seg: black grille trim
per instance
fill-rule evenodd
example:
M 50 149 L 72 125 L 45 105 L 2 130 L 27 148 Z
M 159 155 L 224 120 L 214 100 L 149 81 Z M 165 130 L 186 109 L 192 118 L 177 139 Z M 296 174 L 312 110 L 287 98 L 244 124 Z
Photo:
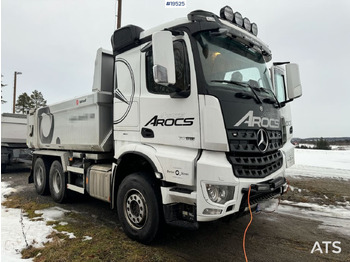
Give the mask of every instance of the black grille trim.
M 229 160 L 233 167 L 235 176 L 243 178 L 263 178 L 271 174 L 281 168 L 283 163 L 283 157 L 281 152 L 277 150 L 277 152 L 261 156 L 245 157 L 247 156 L 228 156 Z
M 235 152 L 260 153 L 260 151 L 257 146 L 257 130 L 228 130 L 228 135 L 230 150 L 231 152 Z M 267 130 L 268 135 L 269 139 L 269 145 L 265 153 L 275 151 L 282 147 L 282 131 L 271 131 Z
M 283 164 L 283 156 L 279 149 L 282 147 L 282 132 L 277 130 L 266 130 L 269 138 L 269 145 L 267 150 L 263 153 L 257 148 L 257 134 L 258 130 L 228 130 L 228 135 L 230 147 L 230 153 L 227 153 L 227 157 L 233 168 L 234 173 L 236 177 L 245 178 L 263 178 L 273 173 L 281 168 Z

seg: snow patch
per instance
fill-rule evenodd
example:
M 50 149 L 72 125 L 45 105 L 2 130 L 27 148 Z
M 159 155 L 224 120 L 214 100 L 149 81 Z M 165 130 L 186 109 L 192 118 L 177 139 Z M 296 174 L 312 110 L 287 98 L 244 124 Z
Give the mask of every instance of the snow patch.
M 74 234 L 74 233 L 69 232 L 65 231 L 61 231 L 59 232 L 66 235 L 71 239 L 77 238 L 76 237 Z
M 276 212 L 286 214 L 292 215 L 298 217 L 304 218 L 306 217 L 318 221 L 322 223 L 319 227 L 328 231 L 336 232 L 350 237 L 350 225 L 348 222 L 350 219 L 350 206 L 343 207 L 330 205 L 330 206 L 325 205 L 321 205 L 309 203 L 300 203 L 283 200 L 281 204 Z
M 1 203 L 5 201 L 6 197 L 13 193 L 17 191 L 17 190 L 11 187 L 9 187 L 9 183 L 5 182 L 1 182 Z
M 12 262 L 23 261 L 32 261 L 32 259 L 21 259 L 21 251 L 31 245 L 36 248 L 43 247 L 45 243 L 51 240 L 47 238 L 53 231 L 57 231 L 53 227 L 46 224 L 47 221 L 58 220 L 64 217 L 64 216 L 68 211 L 58 207 L 54 207 L 42 210 L 35 211 L 36 214 L 40 214 L 43 216 L 31 220 L 25 215 L 21 209 L 7 208 L 1 205 L 1 261 L 8 261 Z M 10 187 L 10 184 L 5 182 L 1 182 L 1 202 L 5 201 L 7 196 L 16 191 L 16 189 Z M 71 238 L 75 238 L 74 234 L 69 232 L 61 232 L 67 235 Z M 65 221 L 60 223 L 66 223 Z
M 92 240 L 92 237 L 88 236 L 83 236 L 83 240 L 81 241 L 87 241 Z
M 350 170 L 350 151 L 346 150 L 342 151 L 328 150 L 315 150 L 299 149 L 295 149 L 295 161 L 297 165 L 301 165 L 321 167 Z
M 65 213 L 71 212 L 70 211 L 63 209 L 59 207 L 53 207 L 51 208 L 40 210 L 36 210 L 35 213 L 41 215 L 42 218 L 46 221 L 51 221 L 58 220 L 64 217 Z
M 305 177 L 311 177 L 332 178 L 350 180 L 350 151 L 319 150 L 295 149 L 295 165 L 290 168 L 286 169 L 286 175 L 294 177 L 300 176 Z
M 52 226 L 47 226 L 45 221 L 32 221 L 27 218 L 21 209 L 7 208 L 1 205 L 1 261 L 33 261 L 30 259 L 21 259 L 21 250 L 31 245 L 35 247 L 43 247 L 45 243 L 50 240 L 46 238 L 54 230 Z M 17 191 L 10 187 L 8 183 L 1 182 L 1 200 L 4 201 L 8 195 Z

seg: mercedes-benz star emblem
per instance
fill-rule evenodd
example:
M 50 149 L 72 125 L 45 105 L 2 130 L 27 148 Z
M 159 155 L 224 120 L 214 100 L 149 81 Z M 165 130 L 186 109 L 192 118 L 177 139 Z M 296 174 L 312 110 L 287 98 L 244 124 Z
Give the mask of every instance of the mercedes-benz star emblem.
M 263 129 L 259 129 L 259 131 L 257 133 L 257 145 L 258 149 L 262 152 L 265 152 L 268 148 L 269 144 L 269 140 L 267 131 Z

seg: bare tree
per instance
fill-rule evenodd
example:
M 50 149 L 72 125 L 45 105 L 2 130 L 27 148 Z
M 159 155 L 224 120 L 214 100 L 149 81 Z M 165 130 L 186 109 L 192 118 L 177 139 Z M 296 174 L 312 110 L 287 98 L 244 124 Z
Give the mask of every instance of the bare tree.
M 8 101 L 3 100 L 2 92 L 2 88 L 6 86 L 7 86 L 7 84 L 3 84 L 2 81 L 3 74 L 2 76 L 1 74 L 1 104 L 3 104 L 7 102 Z

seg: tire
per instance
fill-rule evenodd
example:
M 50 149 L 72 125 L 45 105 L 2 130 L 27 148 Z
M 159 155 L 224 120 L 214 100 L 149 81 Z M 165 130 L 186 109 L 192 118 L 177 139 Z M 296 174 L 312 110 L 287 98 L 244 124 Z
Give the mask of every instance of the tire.
M 55 202 L 59 203 L 63 203 L 66 201 L 67 195 L 66 175 L 63 171 L 62 165 L 59 161 L 55 160 L 52 164 L 50 169 L 49 178 L 49 183 L 51 196 Z
M 159 188 L 156 184 L 154 179 L 152 179 L 149 175 L 141 173 L 133 173 L 135 174 L 128 175 L 122 182 L 119 188 L 117 196 L 117 207 L 119 220 L 127 236 L 134 240 L 135 240 L 144 244 L 148 244 L 157 236 L 160 226 L 161 216 L 160 195 Z
M 7 165 L 5 164 L 1 164 L 1 173 L 5 173 Z
M 34 165 L 33 175 L 34 183 L 36 191 L 39 195 L 47 195 L 49 192 L 49 186 L 48 171 L 48 167 L 47 165 L 42 158 L 37 158 Z

